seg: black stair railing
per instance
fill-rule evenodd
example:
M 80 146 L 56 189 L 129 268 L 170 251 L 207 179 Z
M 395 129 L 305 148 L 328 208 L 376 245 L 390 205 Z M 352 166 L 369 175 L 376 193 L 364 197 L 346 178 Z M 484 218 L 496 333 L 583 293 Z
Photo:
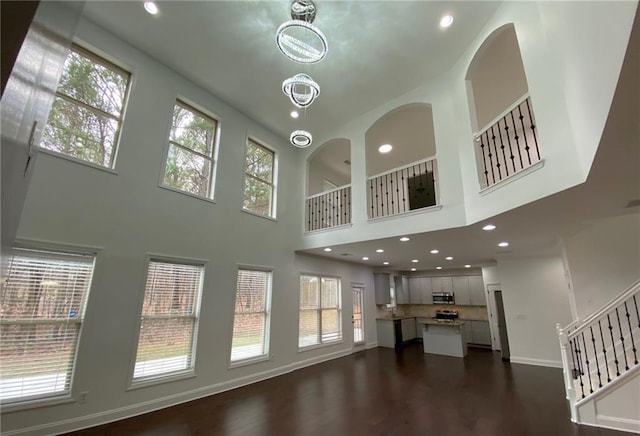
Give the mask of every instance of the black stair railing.
M 305 212 L 305 231 L 309 232 L 337 227 L 351 223 L 351 186 L 349 185 L 311 196 L 306 199 Z

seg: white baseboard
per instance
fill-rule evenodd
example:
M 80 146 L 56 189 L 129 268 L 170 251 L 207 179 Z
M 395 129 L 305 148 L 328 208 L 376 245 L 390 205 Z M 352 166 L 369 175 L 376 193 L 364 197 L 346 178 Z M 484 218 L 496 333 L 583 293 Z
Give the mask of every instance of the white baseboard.
M 510 356 L 510 363 L 515 363 L 531 365 L 549 367 L 558 368 L 562 368 L 562 362 L 560 361 L 541 359 L 528 358 L 524 357 Z
M 306 367 L 352 354 L 352 350 L 348 349 L 326 354 L 296 362 L 265 371 L 219 383 L 206 386 L 122 407 L 82 416 L 35 426 L 2 432 L 3 436 L 22 435 L 57 434 L 75 431 L 137 416 L 224 392 L 262 381 L 277 376 L 286 374 Z
M 366 345 L 366 349 L 370 349 L 378 347 L 378 344 L 376 340 L 375 342 L 367 343 Z
M 632 432 L 636 433 L 640 433 L 640 421 L 631 419 L 620 418 L 601 415 L 596 415 L 596 426 L 611 429 L 622 431 Z

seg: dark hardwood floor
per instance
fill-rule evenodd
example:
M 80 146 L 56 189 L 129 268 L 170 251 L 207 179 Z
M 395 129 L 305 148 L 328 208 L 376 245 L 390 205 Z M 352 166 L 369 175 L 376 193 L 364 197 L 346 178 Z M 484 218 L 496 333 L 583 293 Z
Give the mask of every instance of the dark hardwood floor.
M 309 435 L 388 435 L 561 436 L 568 435 L 591 436 L 619 436 L 627 433 L 571 424 L 565 398 L 561 370 L 502 362 L 498 353 L 472 348 L 465 359 L 423 354 L 421 344 L 412 344 L 397 354 L 391 349 L 377 348 L 317 365 L 252 385 L 133 418 L 73 433 L 78 436 L 103 435 L 255 435 L 286 436 Z

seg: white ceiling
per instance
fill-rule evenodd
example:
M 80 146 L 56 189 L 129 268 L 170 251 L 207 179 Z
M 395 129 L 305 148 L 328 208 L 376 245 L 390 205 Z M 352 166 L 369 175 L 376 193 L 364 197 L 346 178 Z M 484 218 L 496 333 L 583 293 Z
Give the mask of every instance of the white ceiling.
M 308 66 L 294 63 L 280 54 L 275 43 L 275 31 L 281 23 L 290 19 L 290 0 L 278 1 L 158 1 L 160 13 L 154 17 L 145 12 L 140 1 L 87 1 L 84 11 L 85 16 L 183 75 L 286 138 L 292 130 L 305 129 L 317 137 L 329 135 L 341 125 L 420 85 L 449 69 L 467 47 L 497 8 L 500 2 L 480 1 L 316 1 L 317 15 L 314 23 L 323 31 L 329 42 L 328 55 L 319 64 Z M 295 121 L 289 115 L 293 106 L 281 90 L 282 81 L 300 72 L 309 73 L 322 88 L 319 98 Z M 446 12 L 455 16 L 454 24 L 446 30 L 439 28 L 439 20 Z

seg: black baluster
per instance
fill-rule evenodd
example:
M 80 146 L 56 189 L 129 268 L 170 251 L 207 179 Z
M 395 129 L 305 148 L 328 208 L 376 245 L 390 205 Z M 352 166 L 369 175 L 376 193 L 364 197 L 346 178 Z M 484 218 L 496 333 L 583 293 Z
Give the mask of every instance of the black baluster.
M 615 310 L 617 320 L 620 334 L 621 346 L 623 351 L 623 355 L 625 364 L 625 370 L 629 370 L 628 362 L 627 357 L 627 353 L 625 345 L 624 336 L 622 331 L 620 318 L 619 314 L 618 307 L 616 307 Z
M 580 333 L 584 349 L 584 355 L 586 367 L 586 375 L 589 382 L 589 389 L 590 393 L 593 393 L 591 374 L 588 355 L 588 352 L 586 344 L 584 337 L 584 331 Z
M 496 124 L 500 142 L 500 147 L 502 152 L 504 167 L 505 173 L 505 177 L 509 177 L 509 174 L 506 155 L 506 150 L 505 152 L 506 147 L 503 140 L 502 136 L 502 132 L 500 128 L 500 119 Z
M 339 194 L 339 190 L 332 192 L 333 201 L 332 210 L 333 208 L 333 213 L 332 213 L 335 220 L 334 226 L 339 225 L 340 223 L 340 216 L 339 201 L 340 199 Z
M 515 162 L 515 158 L 512 147 L 510 135 L 509 137 L 509 128 L 507 116 L 506 115 L 503 117 L 503 121 L 505 126 L 505 135 L 507 139 L 508 146 L 510 155 L 509 157 L 511 161 L 513 173 L 517 172 L 516 171 Z M 505 164 L 506 166 L 506 161 Z
M 604 364 L 606 369 L 607 375 L 607 382 L 611 381 L 608 362 L 606 352 L 606 346 L 604 342 L 603 332 L 602 331 L 601 320 L 598 320 L 598 325 L 600 333 L 601 341 L 603 348 L 602 348 L 604 359 Z
M 572 373 L 571 375 L 573 380 L 577 379 L 578 378 L 579 368 L 579 364 L 577 361 L 577 357 L 573 346 L 571 340 L 569 348 L 571 352 L 571 354 L 573 365 Z
M 389 216 L 389 201 L 388 194 L 389 196 L 388 185 L 388 181 L 387 174 L 385 174 L 384 179 L 384 193 L 386 200 L 386 208 L 387 206 L 386 215 L 384 212 L 384 207 L 383 210 L 383 215 L 385 216 Z
M 347 204 L 347 192 L 349 188 L 344 188 L 342 189 L 343 197 L 341 205 L 343 211 L 344 219 L 342 223 L 342 224 L 346 224 L 348 223 L 347 218 L 348 220 L 348 211 L 346 206 Z
M 320 216 L 321 214 L 321 228 L 325 228 L 325 210 L 326 212 L 325 205 L 325 197 L 324 193 L 321 197 Z
M 499 159 L 499 155 L 497 149 L 496 140 L 495 142 L 496 137 L 494 131 L 493 126 L 491 126 L 491 140 L 489 148 L 489 149 L 491 153 L 491 142 L 493 143 L 493 147 L 494 149 L 492 153 L 495 155 L 496 159 L 496 164 L 494 165 L 492 161 L 492 174 L 494 173 L 493 170 L 494 167 L 497 168 L 498 176 L 499 177 L 498 181 L 502 180 L 502 178 Z M 494 179 L 493 183 L 496 183 L 495 177 L 495 173 L 494 175 Z M 492 154 L 489 155 L 491 158 Z
M 596 341 L 594 336 L 592 327 L 591 326 L 589 327 L 590 331 L 591 339 L 593 347 L 594 354 L 595 360 L 596 368 L 598 379 L 598 384 L 600 388 L 602 387 L 601 374 L 601 372 L 598 359 L 596 345 Z
M 638 364 L 637 352 L 636 343 L 633 334 L 632 323 L 631 325 L 630 315 L 627 304 L 627 301 L 624 302 L 625 311 L 625 315 L 627 319 L 627 322 L 630 334 L 631 341 L 632 345 L 632 349 L 634 357 L 634 364 Z
M 538 161 L 540 160 L 540 156 L 538 144 L 537 140 L 536 129 L 534 118 L 530 103 L 530 99 L 529 96 L 526 100 L 527 108 L 529 114 L 530 126 L 533 135 L 534 143 Z
M 375 194 L 376 202 L 376 217 L 380 216 L 380 204 L 378 188 L 378 184 L 376 181 L 376 196 Z
M 522 129 L 524 142 L 525 142 L 525 150 L 527 154 L 528 164 L 529 167 L 532 163 L 531 159 L 530 152 L 530 146 L 529 146 L 526 132 L 526 128 L 524 122 L 524 116 L 522 113 L 522 102 L 518 107 L 519 114 L 518 118 L 519 118 Z
M 636 313 L 636 319 L 638 322 L 638 326 L 640 329 L 640 314 L 638 308 L 638 304 L 636 299 L 636 295 L 633 295 L 633 299 Z
M 579 345 L 579 337 L 577 336 L 572 340 L 575 351 L 578 367 L 577 373 L 579 381 L 579 384 L 581 388 L 581 392 L 582 398 L 585 398 L 584 383 L 582 377 L 584 375 L 584 371 L 582 370 L 582 366 L 581 351 Z
M 391 213 L 392 215 L 395 214 L 395 203 L 393 194 L 394 194 L 393 182 L 394 176 L 392 173 L 389 178 L 389 185 L 390 183 L 389 189 L 391 192 Z
M 607 314 L 608 328 L 610 332 L 611 342 L 614 359 L 614 361 L 616 368 L 616 376 L 620 376 L 619 366 L 619 362 L 616 353 L 615 346 L 615 342 L 613 334 L 613 327 L 611 324 L 610 318 L 610 314 Z
M 489 186 L 488 172 L 486 163 L 485 148 L 485 144 L 483 138 L 482 140 L 482 135 L 479 136 L 480 142 L 480 146 L 482 154 L 483 172 L 485 176 L 486 184 L 486 186 Z
M 407 211 L 406 202 L 405 191 L 406 193 L 407 188 L 405 185 L 405 180 L 408 180 L 408 178 L 405 178 L 405 171 L 409 171 L 406 168 L 401 170 L 401 174 L 402 178 L 401 177 L 402 183 L 402 211 L 405 212 Z
M 519 136 L 517 132 L 517 126 L 515 121 L 514 114 L 515 109 L 510 112 L 511 115 L 512 123 L 514 130 L 514 138 L 516 142 L 516 147 L 518 151 L 520 165 L 520 169 L 523 169 L 524 167 L 521 148 L 519 140 Z

